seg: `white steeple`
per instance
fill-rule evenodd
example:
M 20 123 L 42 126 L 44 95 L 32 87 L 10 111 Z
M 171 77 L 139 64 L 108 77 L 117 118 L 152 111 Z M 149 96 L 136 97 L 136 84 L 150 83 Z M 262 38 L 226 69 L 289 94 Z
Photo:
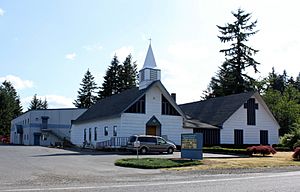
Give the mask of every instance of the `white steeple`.
M 150 43 L 147 53 L 143 67 L 143 69 L 148 68 L 155 68 L 157 67 L 156 64 L 152 49 L 151 44 L 152 43 Z
M 143 67 L 139 72 L 139 88 L 140 90 L 145 88 L 153 82 L 157 80 L 160 80 L 161 73 L 160 69 L 157 68 L 151 45 L 151 41 L 149 45 L 149 46 L 145 60 Z

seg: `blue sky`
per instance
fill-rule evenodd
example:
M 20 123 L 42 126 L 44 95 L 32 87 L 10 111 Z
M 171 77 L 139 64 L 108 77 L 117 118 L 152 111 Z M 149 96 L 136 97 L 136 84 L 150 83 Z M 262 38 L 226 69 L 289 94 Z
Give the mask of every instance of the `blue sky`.
M 12 81 L 21 98 L 23 109 L 27 109 L 28 105 L 34 94 L 47 99 L 50 108 L 65 107 L 73 107 L 72 102 L 76 98 L 78 89 L 85 72 L 89 69 L 96 79 L 96 83 L 100 86 L 108 66 L 114 54 L 117 54 L 121 62 L 130 53 L 137 62 L 139 69 L 142 67 L 149 43 L 148 39 L 152 37 L 152 46 L 157 65 L 162 71 L 162 81 L 169 92 L 176 92 L 178 103 L 189 102 L 199 100 L 203 90 L 205 90 L 210 80 L 224 60 L 224 56 L 218 51 L 224 47 L 217 38 L 218 32 L 216 25 L 222 25 L 233 20 L 231 11 L 240 8 L 252 13 L 253 20 L 258 19 L 259 33 L 250 39 L 248 44 L 261 51 L 254 57 L 261 64 L 258 68 L 261 73 L 253 76 L 257 78 L 266 76 L 273 66 L 280 74 L 285 68 L 289 75 L 296 76 L 300 71 L 298 56 L 300 48 L 300 24 L 298 20 L 300 13 L 297 9 L 300 3 L 296 1 L 265 1 L 253 0 L 249 1 L 231 0 L 224 1 L 212 0 L 166 0 L 162 1 L 158 0 L 133 0 L 129 1 L 121 0 L 100 1 L 68 0 L 25 0 L 21 1 L 11 0 L 0 0 L 0 82 L 6 79 Z M 253 75 L 250 69 L 249 74 Z

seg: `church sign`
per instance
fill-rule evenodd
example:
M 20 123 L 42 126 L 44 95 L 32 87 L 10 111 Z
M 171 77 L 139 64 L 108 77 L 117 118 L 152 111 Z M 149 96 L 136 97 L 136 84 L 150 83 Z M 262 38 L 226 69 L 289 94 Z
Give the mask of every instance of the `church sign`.
M 192 134 L 181 134 L 181 158 L 196 159 L 203 159 L 203 154 L 202 150 L 203 146 L 203 134 L 201 133 L 196 133 Z

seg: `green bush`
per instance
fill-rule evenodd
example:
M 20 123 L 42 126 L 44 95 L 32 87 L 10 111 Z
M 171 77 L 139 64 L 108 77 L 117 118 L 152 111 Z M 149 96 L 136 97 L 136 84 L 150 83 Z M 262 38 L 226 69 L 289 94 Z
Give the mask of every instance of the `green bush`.
M 291 148 L 289 149 L 293 149 L 295 144 L 300 140 L 300 124 L 295 124 L 297 123 L 293 124 L 292 131 L 290 133 L 286 134 L 280 138 L 280 144 L 284 145 L 285 146 Z
M 154 169 L 165 168 L 178 167 L 189 166 L 198 165 L 202 164 L 201 161 L 196 160 L 178 159 L 174 159 L 154 158 L 139 158 L 141 159 L 133 158 L 130 158 L 126 159 L 120 159 L 115 162 L 115 165 L 119 166 L 128 167 L 140 168 L 147 169 Z
M 295 144 L 294 142 L 293 149 L 297 149 L 295 148 L 300 147 L 300 140 L 298 140 Z

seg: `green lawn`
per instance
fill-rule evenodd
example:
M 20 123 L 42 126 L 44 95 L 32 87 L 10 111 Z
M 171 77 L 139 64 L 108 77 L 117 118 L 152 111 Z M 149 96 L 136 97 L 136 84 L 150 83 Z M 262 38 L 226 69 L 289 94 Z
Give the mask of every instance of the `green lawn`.
M 175 159 L 155 158 L 139 158 L 141 159 L 133 158 L 129 158 L 125 159 L 120 159 L 115 162 L 115 165 L 119 166 L 128 167 L 140 168 L 147 169 L 154 169 L 165 168 L 178 167 L 189 166 L 198 165 L 202 164 L 201 161 L 196 160 L 180 159 Z

